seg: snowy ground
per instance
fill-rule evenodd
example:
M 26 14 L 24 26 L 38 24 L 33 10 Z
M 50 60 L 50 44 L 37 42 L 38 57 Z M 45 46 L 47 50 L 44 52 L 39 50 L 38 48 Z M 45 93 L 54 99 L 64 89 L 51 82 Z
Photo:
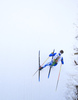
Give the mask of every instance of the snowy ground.
M 32 0 L 27 1 L 23 0 L 12 0 L 14 1 L 6 0 L 8 1 L 2 0 L 4 1 L 0 1 L 0 15 L 1 13 L 0 20 L 0 100 L 52 100 L 71 100 L 73 99 L 68 97 L 70 97 L 72 93 L 71 92 L 68 96 L 67 94 L 71 91 L 71 86 L 69 89 L 69 86 L 71 83 L 75 85 L 76 84 L 74 75 L 77 74 L 77 66 L 73 67 L 74 65 L 72 61 L 73 61 L 73 54 L 74 34 L 75 30 L 72 23 L 76 22 L 78 7 L 77 9 L 77 4 L 78 2 L 75 0 L 67 0 L 63 1 L 59 0 L 51 0 L 47 1 L 43 0 L 35 1 L 37 0 L 31 1 Z M 64 56 L 63 54 L 65 64 L 62 66 L 60 78 L 57 91 L 55 91 L 58 75 L 60 67 L 60 62 L 57 67 L 52 68 L 50 77 L 49 79 L 47 78 L 49 69 L 49 67 L 47 67 L 43 70 L 41 72 L 41 80 L 42 81 L 38 82 L 38 72 L 33 78 L 32 76 L 34 73 L 38 68 L 38 52 L 40 49 L 41 53 L 41 64 L 44 62 L 53 49 L 55 49 L 57 53 L 58 52 L 62 49 L 64 50 Z M 72 91 L 74 88 L 73 86 Z

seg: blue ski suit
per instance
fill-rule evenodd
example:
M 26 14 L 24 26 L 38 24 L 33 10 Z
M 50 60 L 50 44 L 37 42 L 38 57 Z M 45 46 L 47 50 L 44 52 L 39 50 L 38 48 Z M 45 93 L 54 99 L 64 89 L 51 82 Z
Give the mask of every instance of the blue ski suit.
M 57 54 L 57 53 L 51 53 L 51 54 L 49 54 L 49 57 L 53 57 L 53 59 L 42 67 L 42 68 L 45 68 L 46 66 L 56 66 L 60 60 L 62 64 L 64 64 L 63 57 L 61 57 L 61 53 L 59 53 Z M 57 59 L 57 62 L 55 63 L 54 64 L 53 63 L 55 59 Z M 57 58 L 58 58 L 58 59 Z M 53 64 L 53 65 L 52 65 Z

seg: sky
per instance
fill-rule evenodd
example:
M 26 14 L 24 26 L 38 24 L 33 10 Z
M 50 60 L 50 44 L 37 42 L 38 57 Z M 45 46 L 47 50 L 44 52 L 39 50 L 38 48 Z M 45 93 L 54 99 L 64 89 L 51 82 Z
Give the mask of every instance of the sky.
M 70 57 L 73 46 L 73 40 L 74 34 L 73 23 L 75 23 L 77 19 L 78 11 L 78 1 L 76 0 L 48 0 L 20 0 L 4 0 L 0 1 L 0 100 L 41 100 L 45 99 L 46 100 L 59 100 L 64 100 L 63 89 L 64 91 L 63 86 L 64 88 L 65 84 L 66 83 L 62 84 L 62 81 L 59 83 L 59 87 L 57 92 L 55 92 L 55 87 L 59 70 L 60 66 L 58 63 L 58 67 L 51 69 L 53 70 L 51 74 L 51 76 L 49 80 L 47 78 L 49 67 L 48 67 L 43 71 L 41 73 L 41 82 L 38 82 L 38 77 L 37 73 L 33 78 L 32 76 L 34 73 L 38 68 L 38 52 L 40 49 L 41 57 L 41 64 L 45 61 L 48 56 L 53 50 L 54 48 L 58 53 L 62 48 L 64 51 L 64 55 L 63 55 L 65 63 L 63 66 L 62 72 L 62 76 L 60 80 L 61 80 L 66 81 L 66 75 L 67 67 L 69 70 L 69 66 L 71 62 Z

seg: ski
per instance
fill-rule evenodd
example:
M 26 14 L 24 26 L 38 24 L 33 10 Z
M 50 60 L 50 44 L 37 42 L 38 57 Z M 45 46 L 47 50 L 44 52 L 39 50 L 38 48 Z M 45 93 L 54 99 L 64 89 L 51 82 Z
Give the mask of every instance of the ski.
M 49 78 L 51 70 L 51 65 L 50 67 L 48 75 L 48 79 Z
M 49 78 L 51 70 L 51 69 L 53 65 L 51 65 L 49 70 L 48 77 Z M 55 51 L 55 49 L 54 49 L 52 53 L 56 52 Z M 52 58 L 53 60 L 53 55 Z
M 40 67 L 40 50 L 39 53 L 39 59 L 38 57 L 39 63 L 39 69 Z M 40 82 L 40 70 L 37 71 L 39 71 L 38 75 L 38 79 Z

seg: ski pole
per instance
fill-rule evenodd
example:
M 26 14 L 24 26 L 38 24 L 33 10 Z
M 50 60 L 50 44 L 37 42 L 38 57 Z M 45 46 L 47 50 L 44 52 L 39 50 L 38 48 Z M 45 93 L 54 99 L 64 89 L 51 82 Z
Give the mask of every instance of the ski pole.
M 48 57 L 41 66 L 41 68 L 44 64 L 49 58 L 50 57 Z M 52 53 L 54 53 L 55 49 L 54 49 Z M 53 60 L 53 55 L 52 58 Z
M 41 68 L 44 64 L 49 58 L 50 57 L 48 57 L 41 66 Z
M 61 64 L 59 72 L 58 78 L 56 86 L 56 91 L 58 86 L 60 76 L 62 64 Z
M 50 58 L 48 57 L 40 67 L 41 67 L 45 64 L 44 63 Z M 37 72 L 39 69 L 32 75 L 34 76 Z M 55 49 L 54 49 L 52 53 L 56 52 L 55 51 Z M 53 60 L 53 57 L 52 58 Z
M 41 66 L 41 68 L 44 64 L 49 58 L 50 57 L 48 57 Z M 39 69 L 32 75 L 34 76 L 37 72 Z

